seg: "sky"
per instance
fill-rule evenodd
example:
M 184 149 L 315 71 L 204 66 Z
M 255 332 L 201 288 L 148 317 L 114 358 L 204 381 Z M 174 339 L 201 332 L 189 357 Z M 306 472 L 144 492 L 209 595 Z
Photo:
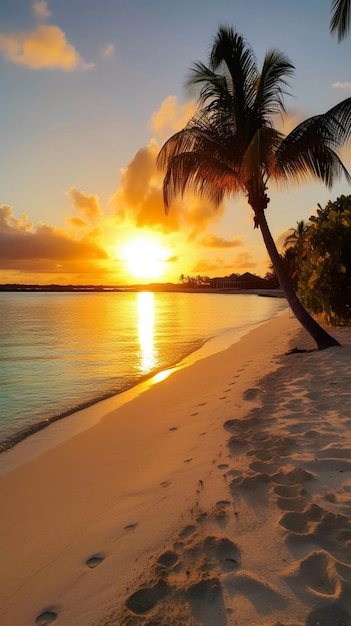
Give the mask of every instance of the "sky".
M 284 100 L 288 111 L 284 133 L 311 115 L 321 113 L 351 95 L 351 36 L 339 43 L 329 32 L 331 0 L 217 0 L 212 4 L 199 0 L 36 0 L 3 0 L 0 9 L 0 283 L 73 284 L 120 285 L 147 282 L 178 282 L 181 275 L 223 276 L 247 271 L 264 276 L 270 264 L 259 231 L 253 228 L 252 212 L 245 197 L 235 197 L 216 211 L 198 198 L 190 196 L 175 202 L 167 216 L 162 203 L 162 173 L 155 168 L 155 160 L 161 146 L 175 132 L 184 126 L 196 107 L 183 86 L 189 69 L 195 61 L 207 62 L 211 45 L 219 25 L 233 26 L 252 45 L 260 67 L 267 49 L 278 48 L 286 54 L 296 68 L 290 83 L 291 95 Z M 269 188 L 270 203 L 265 215 L 278 246 L 295 223 L 315 213 L 317 206 L 351 191 L 344 179 L 331 190 L 313 182 L 297 189 Z M 342 150 L 343 163 L 351 170 L 351 146 Z

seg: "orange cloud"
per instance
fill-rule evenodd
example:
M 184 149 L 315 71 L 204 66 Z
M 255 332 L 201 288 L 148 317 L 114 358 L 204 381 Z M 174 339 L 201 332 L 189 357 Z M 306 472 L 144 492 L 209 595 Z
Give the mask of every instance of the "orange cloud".
M 68 225 L 74 227 L 72 228 L 77 228 L 81 229 L 87 227 L 88 225 L 88 223 L 84 220 L 81 218 L 77 216 L 73 216 L 66 219 L 66 221 Z
M 44 18 L 50 16 L 50 11 L 48 10 L 47 3 L 45 0 L 40 1 L 34 2 L 32 6 L 35 13 L 39 16 Z
M 0 261 L 1 269 L 7 269 L 28 271 L 53 271 L 58 268 L 67 272 L 83 265 L 88 271 L 89 267 L 96 267 L 97 263 L 108 258 L 106 251 L 97 242 L 100 233 L 95 231 L 80 239 L 72 238 L 65 230 L 42 224 L 38 224 L 36 228 L 22 216 L 22 219 L 17 219 L 8 205 L 0 205 Z
M 156 158 L 160 148 L 154 140 L 146 147 L 142 148 L 137 152 L 129 165 L 122 170 L 120 187 L 112 197 L 111 202 L 115 208 L 119 219 L 129 219 L 138 227 L 149 227 L 167 233 L 180 231 L 184 232 L 184 236 L 192 240 L 205 231 L 207 227 L 222 215 L 224 208 L 220 207 L 216 210 L 204 200 L 190 194 L 176 200 L 167 216 L 164 210 L 162 184 L 163 174 L 156 170 Z
M 94 65 L 85 63 L 72 45 L 67 42 L 64 32 L 57 26 L 39 25 L 36 30 L 29 33 L 22 33 L 6 35 L 0 34 L 0 49 L 8 60 L 20 65 L 23 65 L 32 69 L 41 69 L 45 68 L 56 69 L 67 71 L 72 71 L 78 69 L 90 69 Z
M 257 267 L 257 263 L 254 259 L 252 253 L 248 251 L 236 255 L 233 261 L 233 271 L 238 272 L 245 271 Z
M 201 259 L 192 267 L 191 273 L 196 274 L 205 274 L 212 273 L 220 269 L 222 273 L 226 266 L 226 265 L 222 259 L 217 259 L 213 261 L 209 261 L 208 259 Z
M 213 234 L 208 234 L 199 241 L 202 246 L 212 248 L 228 248 L 237 247 L 242 245 L 242 238 L 232 238 L 231 240 L 227 240 L 221 237 L 219 237 Z
M 151 119 L 151 128 L 154 133 L 163 140 L 167 139 L 171 135 L 185 127 L 185 126 L 196 110 L 196 105 L 195 101 L 191 101 L 182 105 L 178 105 L 176 96 L 168 96 L 162 103 L 158 111 L 153 113 Z
M 127 167 L 121 171 L 121 183 L 115 194 L 110 198 L 110 202 L 114 206 L 119 220 L 129 220 L 139 227 L 146 227 L 155 228 L 164 232 L 168 232 L 179 229 L 179 215 L 175 212 L 168 216 L 165 215 L 162 191 L 162 177 L 156 169 L 155 163 L 159 149 L 155 141 L 151 141 L 149 145 L 139 150 Z
M 68 192 L 72 199 L 74 208 L 81 213 L 87 220 L 92 221 L 98 219 L 101 215 L 98 196 L 93 194 L 89 195 L 76 189 L 75 187 L 71 187 Z

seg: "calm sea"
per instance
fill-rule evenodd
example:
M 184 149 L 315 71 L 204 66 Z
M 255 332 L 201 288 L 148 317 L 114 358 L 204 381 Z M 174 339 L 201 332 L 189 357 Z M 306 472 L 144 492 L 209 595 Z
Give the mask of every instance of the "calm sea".
M 235 294 L 124 292 L 98 293 L 3 293 L 0 297 L 0 449 L 4 449 L 55 419 L 70 414 L 77 409 L 126 390 L 146 376 L 180 362 L 184 357 L 205 345 L 215 351 L 235 342 L 253 326 L 278 314 L 288 306 L 284 299 Z

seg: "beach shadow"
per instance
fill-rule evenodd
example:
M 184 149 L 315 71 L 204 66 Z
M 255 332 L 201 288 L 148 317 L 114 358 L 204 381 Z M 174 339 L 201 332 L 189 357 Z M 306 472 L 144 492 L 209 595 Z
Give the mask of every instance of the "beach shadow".
M 338 604 L 334 603 L 322 604 L 316 608 L 309 614 L 305 623 L 305 626 L 351 626 L 351 616 L 341 607 Z
M 284 354 L 288 355 L 300 353 L 306 353 L 317 352 L 317 350 L 315 349 L 300 349 L 297 347 L 295 347 Z

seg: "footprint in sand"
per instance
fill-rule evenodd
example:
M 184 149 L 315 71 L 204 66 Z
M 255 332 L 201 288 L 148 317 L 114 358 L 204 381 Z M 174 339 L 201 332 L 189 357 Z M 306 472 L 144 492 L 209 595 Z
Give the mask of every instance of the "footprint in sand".
M 177 563 L 179 559 L 179 557 L 177 553 L 170 550 L 169 550 L 160 555 L 160 556 L 157 561 L 160 565 L 167 567 L 171 567 Z
M 269 474 L 261 473 L 257 473 L 249 476 L 240 477 L 240 475 L 231 481 L 230 486 L 232 492 L 237 488 L 238 488 L 250 491 L 261 488 L 268 485 L 271 481 L 271 478 Z
M 167 583 L 160 579 L 157 584 L 152 587 L 141 588 L 134 593 L 127 599 L 126 604 L 127 608 L 134 613 L 140 615 L 147 613 L 150 609 L 154 607 L 158 601 L 166 597 L 170 593 L 171 589 Z
M 182 539 L 185 539 L 194 534 L 196 530 L 196 526 L 194 525 L 188 525 L 179 533 L 179 537 Z
M 160 483 L 160 486 L 164 488 L 166 488 L 170 486 L 171 484 L 171 482 L 169 481 L 164 481 Z
M 298 497 L 294 498 L 290 498 L 278 497 L 276 501 L 277 506 L 283 511 L 288 511 L 292 512 L 295 511 L 300 512 L 304 510 L 306 506 L 306 499 Z
M 229 500 L 221 500 L 216 502 L 216 507 L 224 508 L 225 507 L 229 507 L 231 503 Z
M 341 607 L 337 603 L 333 603 L 325 604 L 314 609 L 312 611 L 308 616 L 306 622 L 306 626 L 314 626 L 317 624 L 320 626 L 351 626 L 351 616 Z
M 301 485 L 306 482 L 314 479 L 315 475 L 301 468 L 295 468 L 288 472 L 279 472 L 272 476 L 272 481 L 277 484 L 284 485 Z
M 316 522 L 320 521 L 323 515 L 323 511 L 317 504 L 311 504 L 306 509 L 301 512 L 288 512 L 281 517 L 279 523 L 283 528 L 295 534 L 302 535 L 310 534 L 316 526 Z
M 101 564 L 105 557 L 101 555 L 98 554 L 88 558 L 86 561 L 86 565 L 90 568 L 94 568 L 99 565 Z
M 129 532 L 135 530 L 135 529 L 138 525 L 138 523 L 131 523 L 133 524 L 129 524 L 124 527 L 124 531 L 125 530 Z
M 274 606 L 277 608 L 284 608 L 287 604 L 286 599 L 268 583 L 268 581 L 264 579 L 261 580 L 255 577 L 248 572 L 243 571 L 235 574 L 232 578 L 227 580 L 226 585 L 226 589 L 231 596 L 240 593 L 246 597 L 253 605 L 258 613 L 267 613 L 267 606 Z
M 345 515 L 326 512 L 315 529 L 314 536 L 322 547 L 326 547 L 329 553 L 333 554 L 337 559 L 344 563 L 351 564 L 351 524 L 350 517 Z
M 299 569 L 300 576 L 308 587 L 319 594 L 333 596 L 338 592 L 340 592 L 341 586 L 340 580 L 335 568 L 334 562 L 326 552 L 322 551 L 315 551 L 307 556 L 300 564 Z
M 266 473 L 271 473 L 275 471 L 276 471 L 279 466 L 279 463 L 274 463 L 267 461 L 253 460 L 249 465 L 249 469 L 255 471 L 255 472 Z
M 275 485 L 273 489 L 274 493 L 278 496 L 285 498 L 294 498 L 298 496 L 302 496 L 305 495 L 305 491 L 303 489 L 300 485 L 288 485 L 282 484 L 284 485 Z
M 186 591 L 186 599 L 190 604 L 193 615 L 197 621 L 195 623 L 208 624 L 216 624 L 216 626 L 225 626 L 227 623 L 227 610 L 224 602 L 222 585 L 219 579 L 215 577 L 205 579 L 190 585 Z
M 245 391 L 243 395 L 243 399 L 247 401 L 255 401 L 260 392 L 260 389 L 254 388 L 250 388 Z
M 240 552 L 236 544 L 226 537 L 207 536 L 204 541 L 203 544 L 204 551 L 207 557 L 218 562 L 224 571 L 230 571 L 237 568 L 240 563 Z
M 37 626 L 45 626 L 50 623 L 54 622 L 57 618 L 58 616 L 54 611 L 48 610 L 50 611 L 45 611 L 42 613 L 37 617 L 35 622 Z

